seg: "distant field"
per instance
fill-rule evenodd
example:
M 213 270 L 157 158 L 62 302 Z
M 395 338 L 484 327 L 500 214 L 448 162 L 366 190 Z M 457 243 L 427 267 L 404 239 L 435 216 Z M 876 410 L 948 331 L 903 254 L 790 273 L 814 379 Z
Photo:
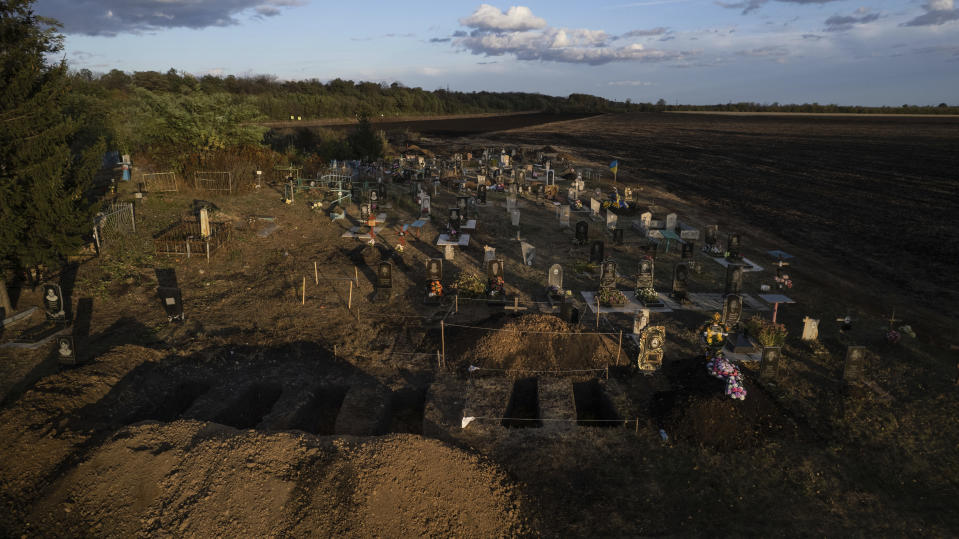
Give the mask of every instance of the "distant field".
M 959 118 L 957 115 L 941 114 L 892 114 L 834 113 L 781 112 L 750 112 L 746 111 L 742 112 L 734 111 L 666 111 L 670 114 L 691 114 L 714 115 L 751 116 L 770 116 L 774 115 L 785 116 L 813 116 L 864 117 L 889 117 L 912 118 Z
M 469 115 L 422 117 L 408 117 L 384 120 L 373 119 L 373 122 L 377 129 L 389 130 L 401 130 L 406 129 L 423 134 L 429 135 L 451 137 L 471 135 L 533 126 L 553 122 L 586 118 L 597 115 L 582 113 L 577 114 L 567 113 L 556 114 L 537 112 L 524 112 L 526 113 Z M 297 122 L 268 122 L 264 125 L 282 130 L 300 127 L 322 127 L 336 129 L 350 128 L 356 124 L 355 120 L 332 119 Z

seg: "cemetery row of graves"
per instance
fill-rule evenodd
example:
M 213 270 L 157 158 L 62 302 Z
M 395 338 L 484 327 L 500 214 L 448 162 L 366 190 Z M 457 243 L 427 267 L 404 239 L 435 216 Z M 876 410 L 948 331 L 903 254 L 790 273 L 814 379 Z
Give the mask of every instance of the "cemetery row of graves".
M 563 382 L 564 391 L 532 390 L 522 384 L 554 376 L 583 379 L 582 384 L 608 380 L 610 367 L 655 376 L 670 359 L 670 344 L 680 337 L 667 334 L 667 322 L 695 320 L 694 347 L 703 370 L 720 381 L 715 389 L 736 401 L 748 398 L 743 373 L 753 373 L 758 383 L 774 387 L 782 376 L 787 328 L 777 320 L 780 309 L 795 303 L 788 268 L 797 261 L 788 253 L 775 249 L 753 249 L 766 260 L 744 257 L 744 236 L 736 231 L 720 231 L 718 225 L 686 223 L 668 209 L 644 204 L 638 191 L 588 167 L 576 167 L 554 154 L 486 149 L 475 160 L 470 153 L 440 159 L 411 154 L 391 163 L 335 163 L 315 178 L 303 178 L 293 165 L 257 177 L 249 186 L 255 198 L 323 221 L 326 233 L 333 232 L 337 248 L 351 253 L 353 267 L 323 265 L 323 272 L 348 276 L 332 284 L 350 318 L 398 316 L 418 320 L 439 336 L 432 351 L 420 343 L 404 353 L 424 358 L 436 372 L 453 372 L 470 378 L 496 372 L 517 379 L 509 396 L 493 401 L 514 402 L 519 394 L 539 394 L 538 403 L 519 415 L 512 404 L 493 415 L 504 425 L 540 424 L 547 394 L 563 403 L 573 403 L 571 382 Z M 481 358 L 468 364 L 461 360 L 462 343 L 447 346 L 447 332 L 460 330 L 458 340 L 475 341 L 486 331 L 517 333 L 488 323 L 502 313 L 517 316 L 539 314 L 558 318 L 565 325 L 546 338 L 609 339 L 604 359 L 582 362 L 574 358 L 535 358 L 519 367 L 507 363 L 490 369 Z M 155 255 L 182 263 L 215 263 L 219 251 L 239 233 L 234 223 L 216 220 L 217 205 L 195 200 L 186 219 L 171 223 L 153 237 Z M 165 197 L 179 188 L 175 175 L 142 173 L 131 202 L 113 202 L 93 226 L 98 250 L 109 250 L 110 237 L 135 228 L 134 205 L 145 197 Z M 53 339 L 62 365 L 81 363 L 59 285 L 49 282 L 43 291 L 48 323 L 19 337 L 24 345 Z M 171 324 L 182 323 L 191 312 L 173 269 L 156 270 L 159 300 Z M 842 375 L 845 384 L 861 382 L 867 349 L 849 343 Z M 248 231 L 268 240 L 279 227 L 275 215 L 249 214 Z M 307 282 L 320 287 L 320 267 L 315 260 L 296 286 L 301 305 L 307 303 Z M 819 320 L 805 316 L 796 332 L 806 341 L 817 340 Z M 244 186 L 228 181 L 217 202 L 226 207 Z M 608 421 L 627 424 L 627 404 Z M 192 187 L 200 194 L 210 187 L 198 179 Z M 892 318 L 887 338 L 900 339 Z M 578 421 L 562 412 L 549 420 Z M 475 419 L 464 410 L 462 429 Z M 561 160 L 559 174 L 551 164 Z

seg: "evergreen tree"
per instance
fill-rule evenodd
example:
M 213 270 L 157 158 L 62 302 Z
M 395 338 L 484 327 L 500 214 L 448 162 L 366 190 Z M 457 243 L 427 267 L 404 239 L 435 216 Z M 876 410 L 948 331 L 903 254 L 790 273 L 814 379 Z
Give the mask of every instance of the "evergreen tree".
M 0 0 L 0 106 L 0 230 L 0 264 L 22 270 L 27 268 L 57 270 L 67 255 L 76 253 L 83 243 L 83 236 L 91 230 L 93 207 L 87 198 L 88 190 L 99 167 L 104 148 L 102 141 L 84 149 L 71 147 L 80 125 L 64 112 L 69 80 L 66 62 L 48 63 L 47 56 L 62 50 L 62 36 L 56 31 L 57 21 L 38 16 L 32 10 L 32 0 Z
M 375 131 L 367 116 L 364 113 L 360 118 L 356 128 L 350 135 L 348 140 L 353 156 L 360 159 L 371 161 L 381 158 L 384 152 L 384 141 Z

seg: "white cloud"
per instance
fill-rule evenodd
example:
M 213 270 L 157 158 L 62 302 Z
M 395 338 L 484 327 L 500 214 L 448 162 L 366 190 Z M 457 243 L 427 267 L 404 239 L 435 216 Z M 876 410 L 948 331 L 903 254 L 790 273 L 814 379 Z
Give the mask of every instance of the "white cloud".
M 623 81 L 612 81 L 608 82 L 608 86 L 627 87 L 635 87 L 652 86 L 653 82 L 634 80 L 625 80 Z
M 481 30 L 498 32 L 502 31 L 521 31 L 544 28 L 547 22 L 543 19 L 535 16 L 528 7 L 512 6 L 505 13 L 493 6 L 483 3 L 473 14 L 459 21 L 461 25 Z
M 959 10 L 955 9 L 954 0 L 930 0 L 922 7 L 927 11 L 922 15 L 918 16 L 911 20 L 902 24 L 901 26 L 937 26 L 945 24 L 949 22 L 959 20 Z

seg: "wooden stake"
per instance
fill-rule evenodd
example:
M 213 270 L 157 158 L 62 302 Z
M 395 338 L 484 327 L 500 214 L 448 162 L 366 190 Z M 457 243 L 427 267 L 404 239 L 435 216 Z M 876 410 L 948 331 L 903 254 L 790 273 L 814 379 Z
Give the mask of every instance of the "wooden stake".
M 445 364 L 445 321 L 441 320 L 441 348 L 443 361 Z
M 596 297 L 596 326 L 597 330 L 599 328 L 600 312 L 600 303 L 598 295 Z
M 618 347 L 616 361 L 616 365 L 620 365 L 620 360 L 622 344 L 623 331 L 621 330 L 620 329 Z M 607 369 L 607 378 L 608 376 L 608 367 Z
M 638 418 L 636 418 L 635 423 L 635 433 L 638 434 L 638 430 L 639 424 Z
M 315 284 L 318 285 L 318 268 L 317 263 L 318 262 L 314 261 L 314 268 Z
M 301 305 L 305 305 L 305 294 L 306 278 L 304 275 L 302 282 L 302 294 Z
M 354 266 L 354 280 L 357 287 L 358 285 L 358 271 L 357 266 Z
M 354 282 L 350 281 L 350 285 L 348 301 L 348 310 L 352 311 L 351 310 L 352 299 L 353 287 L 353 283 Z
M 454 312 L 457 313 L 458 313 L 458 294 L 456 295 L 454 295 Z

